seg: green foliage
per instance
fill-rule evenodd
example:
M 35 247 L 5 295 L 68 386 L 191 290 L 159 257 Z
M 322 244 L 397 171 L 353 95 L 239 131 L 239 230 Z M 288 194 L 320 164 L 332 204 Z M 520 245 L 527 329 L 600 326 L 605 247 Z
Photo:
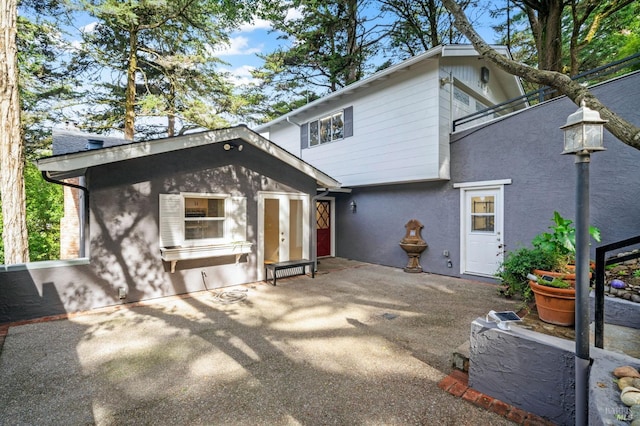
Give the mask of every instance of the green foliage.
M 453 44 L 463 42 L 463 36 L 453 25 L 453 20 L 450 14 L 443 6 L 441 1 L 431 0 L 379 0 L 381 13 L 387 13 L 394 22 L 390 27 L 386 35 L 387 43 L 386 50 L 392 53 L 394 59 L 400 58 L 405 59 L 419 54 L 441 44 Z M 479 2 L 475 0 L 457 0 L 458 5 L 469 14 L 473 8 L 478 6 Z
M 321 2 L 316 0 L 298 0 L 294 3 L 301 15 L 297 18 L 289 19 L 287 15 L 291 5 L 286 3 L 280 3 L 280 7 L 268 16 L 274 29 L 281 32 L 282 46 L 275 51 L 261 57 L 265 61 L 263 66 L 252 73 L 255 78 L 261 81 L 260 91 L 266 96 L 268 104 L 276 104 L 280 110 L 289 103 L 299 104 L 299 100 L 338 90 L 364 77 L 371 66 L 370 61 L 378 52 L 381 47 L 380 36 L 376 27 L 369 24 L 370 20 L 366 15 L 366 10 L 369 3 L 352 0 L 334 0 Z M 267 115 L 274 111 L 266 110 Z
M 49 183 L 44 180 L 36 166 L 29 162 L 25 166 L 24 176 L 25 180 L 27 224 L 30 257 L 30 261 L 54 260 L 60 258 L 60 220 L 63 214 L 63 191 L 61 186 Z M 4 249 L 2 240 L 0 238 L 0 264 L 4 263 Z M 0 213 L 0 227 L 2 227 L 2 217 Z
M 229 33 L 241 22 L 249 19 L 259 2 L 238 0 L 227 2 L 212 0 L 197 1 L 187 0 L 137 2 L 77 0 L 75 6 L 97 20 L 95 27 L 83 33 L 81 46 L 75 54 L 75 62 L 90 84 L 85 92 L 86 103 L 92 107 L 85 111 L 81 120 L 84 128 L 97 132 L 108 132 L 112 130 L 125 130 L 125 135 L 134 134 L 137 139 L 147 139 L 161 135 L 175 135 L 197 127 L 216 128 L 228 126 L 227 117 L 236 115 L 243 103 L 233 92 L 230 77 L 217 68 L 224 63 L 214 55 L 229 39 Z M 161 124 L 157 118 L 132 122 L 133 117 L 166 117 L 166 124 Z
M 552 232 L 543 232 L 534 237 L 532 241 L 533 248 L 524 247 L 505 254 L 504 260 L 495 276 L 501 280 L 504 287 L 502 293 L 506 296 L 521 295 L 526 303 L 531 297 L 527 276 L 535 269 L 550 271 L 561 271 L 568 261 L 575 257 L 575 229 L 572 221 L 564 218 L 555 210 L 553 220 L 554 225 L 549 227 Z M 567 283 L 560 280 L 552 282 L 538 280 L 538 284 L 562 288 L 566 288 Z M 590 227 L 590 234 L 596 241 L 600 241 L 600 230 L 594 227 Z
M 545 232 L 538 235 L 532 240 L 532 246 L 548 252 L 555 253 L 559 256 L 563 257 L 570 262 L 574 260 L 576 248 L 575 245 L 575 229 L 571 220 L 563 218 L 558 211 L 554 211 L 554 215 L 553 219 L 554 225 L 548 228 L 553 232 Z M 589 232 L 592 238 L 598 242 L 601 240 L 600 231 L 597 227 L 589 226 Z
M 63 190 L 61 186 L 49 183 L 44 180 L 35 165 L 27 163 L 25 169 L 25 179 L 27 222 L 30 256 L 30 261 L 53 260 L 60 258 L 60 220 L 63 214 Z
M 499 270 L 495 276 L 500 279 L 504 287 L 502 293 L 508 297 L 520 295 L 525 302 L 531 299 L 531 295 L 527 276 L 534 269 L 551 269 L 555 268 L 558 262 L 558 258 L 554 253 L 543 250 L 539 248 L 531 248 L 523 247 L 513 251 L 507 252 Z

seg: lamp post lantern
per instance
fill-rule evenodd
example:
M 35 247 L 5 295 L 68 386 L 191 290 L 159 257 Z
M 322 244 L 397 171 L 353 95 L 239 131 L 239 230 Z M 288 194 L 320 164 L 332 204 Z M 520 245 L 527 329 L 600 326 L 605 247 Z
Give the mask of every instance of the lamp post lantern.
M 588 391 L 589 359 L 589 165 L 591 152 L 605 150 L 603 143 L 603 127 L 607 120 L 603 120 L 598 112 L 590 109 L 582 101 L 579 109 L 568 117 L 565 125 L 560 128 L 564 131 L 564 150 L 561 154 L 575 154 L 575 162 L 577 171 L 576 196 L 576 279 L 575 344 L 575 425 L 588 425 Z

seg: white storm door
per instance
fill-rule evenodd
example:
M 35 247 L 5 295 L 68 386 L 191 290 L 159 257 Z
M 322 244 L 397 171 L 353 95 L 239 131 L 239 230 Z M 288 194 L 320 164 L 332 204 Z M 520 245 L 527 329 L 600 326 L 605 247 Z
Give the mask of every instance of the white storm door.
M 463 190 L 463 242 L 464 246 L 461 268 L 463 273 L 484 276 L 493 276 L 498 269 L 503 259 L 502 250 L 503 217 L 502 194 L 501 188 L 488 188 L 486 189 L 469 189 Z

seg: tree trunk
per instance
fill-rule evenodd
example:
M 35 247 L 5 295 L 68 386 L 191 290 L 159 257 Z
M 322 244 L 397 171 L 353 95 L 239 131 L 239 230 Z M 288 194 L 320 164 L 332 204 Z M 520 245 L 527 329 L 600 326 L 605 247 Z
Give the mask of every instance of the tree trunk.
M 129 33 L 129 57 L 127 73 L 127 82 L 125 104 L 124 137 L 126 140 L 134 140 L 135 124 L 135 113 L 136 91 L 137 54 L 137 29 L 131 29 Z
M 2 205 L 3 222 L 4 264 L 12 264 L 28 262 L 29 258 L 26 218 L 24 177 L 24 143 L 22 138 L 18 81 L 16 36 L 17 6 L 17 0 L 0 0 L 0 193 Z

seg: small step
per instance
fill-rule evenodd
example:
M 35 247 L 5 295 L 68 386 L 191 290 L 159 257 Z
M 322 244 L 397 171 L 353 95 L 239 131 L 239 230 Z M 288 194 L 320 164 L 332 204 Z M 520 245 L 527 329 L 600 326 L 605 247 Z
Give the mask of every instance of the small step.
M 470 344 L 470 341 L 466 341 L 466 342 L 462 344 L 453 352 L 452 361 L 452 368 L 465 372 L 469 373 Z

